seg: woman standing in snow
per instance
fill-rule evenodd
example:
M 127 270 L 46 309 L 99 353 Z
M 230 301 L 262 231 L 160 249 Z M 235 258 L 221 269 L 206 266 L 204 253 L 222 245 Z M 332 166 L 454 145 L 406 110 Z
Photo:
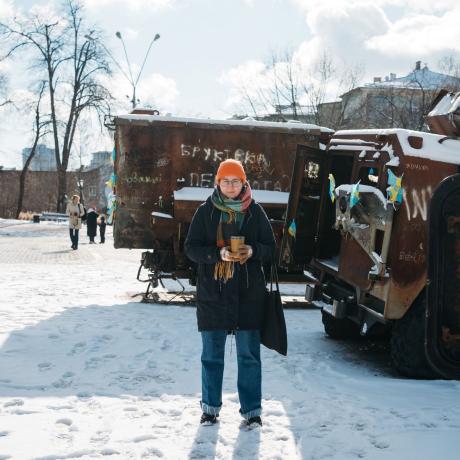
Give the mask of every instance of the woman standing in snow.
M 95 244 L 95 243 L 94 239 L 97 233 L 97 219 L 99 215 L 94 208 L 89 208 L 88 212 L 87 213 L 87 218 L 86 222 L 87 226 L 87 234 L 90 240 L 89 244 Z
M 211 196 L 197 210 L 192 220 L 185 243 L 185 250 L 188 257 L 198 265 L 197 276 L 197 310 L 198 328 L 202 336 L 202 411 L 201 424 L 210 425 L 216 423 L 222 404 L 222 387 L 226 338 L 229 332 L 235 335 L 238 367 L 238 380 L 237 384 L 240 403 L 240 412 L 249 427 L 261 426 L 261 383 L 260 330 L 266 287 L 262 264 L 272 260 L 275 244 L 272 228 L 262 207 L 252 199 L 252 193 L 242 164 L 238 161 L 229 159 L 222 162 L 217 171 L 215 188 Z M 240 245 L 237 253 L 232 253 L 229 247 L 231 236 L 244 236 L 245 244 Z
M 84 215 L 84 209 L 80 202 L 80 197 L 77 195 L 73 195 L 70 202 L 67 204 L 66 213 L 69 217 L 69 232 L 72 245 L 71 246 L 72 250 L 77 250 L 78 248 L 79 230 L 81 229 L 82 221 L 81 217 Z

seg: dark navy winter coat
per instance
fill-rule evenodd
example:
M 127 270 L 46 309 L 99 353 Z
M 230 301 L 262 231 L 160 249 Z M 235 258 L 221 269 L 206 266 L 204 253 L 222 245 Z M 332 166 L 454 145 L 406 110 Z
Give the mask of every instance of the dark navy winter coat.
M 262 264 L 271 261 L 275 250 L 275 241 L 272 229 L 268 219 L 262 207 L 253 201 L 248 208 L 239 234 L 245 235 L 245 243 L 251 246 L 253 250 L 253 256 L 244 264 L 235 263 L 234 277 L 226 282 L 214 279 L 214 273 L 215 263 L 220 260 L 220 250 L 216 245 L 217 228 L 221 213 L 208 198 L 197 210 L 192 220 L 185 243 L 185 251 L 187 256 L 197 264 L 197 315 L 199 331 L 208 330 L 231 330 L 240 329 L 245 330 L 260 329 L 266 287 Z

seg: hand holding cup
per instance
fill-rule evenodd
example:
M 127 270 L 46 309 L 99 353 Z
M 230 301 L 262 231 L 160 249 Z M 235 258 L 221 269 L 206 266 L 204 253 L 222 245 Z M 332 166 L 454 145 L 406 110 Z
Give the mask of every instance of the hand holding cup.
M 251 246 L 243 244 L 239 246 L 238 251 L 238 255 L 240 264 L 242 264 L 246 263 L 249 258 L 253 255 L 253 250 Z
M 233 253 L 230 246 L 226 246 L 221 248 L 220 252 L 220 256 L 223 261 L 231 262 L 235 262 L 240 260 L 236 253 Z

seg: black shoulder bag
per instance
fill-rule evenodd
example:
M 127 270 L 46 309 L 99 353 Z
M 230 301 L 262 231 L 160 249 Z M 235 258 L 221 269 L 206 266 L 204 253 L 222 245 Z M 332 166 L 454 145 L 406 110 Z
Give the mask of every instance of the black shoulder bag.
M 79 217 L 81 217 L 82 222 L 86 222 L 87 218 L 87 212 L 86 208 L 79 203 L 80 214 L 81 212 L 81 207 L 83 207 L 83 214 Z
M 279 288 L 277 266 L 273 263 L 271 264 L 270 283 L 270 290 L 267 290 L 265 300 L 264 311 L 261 332 L 261 343 L 268 348 L 272 349 L 285 356 L 287 355 L 287 332 L 283 308 Z M 276 290 L 273 289 L 273 285 L 274 281 L 276 286 Z

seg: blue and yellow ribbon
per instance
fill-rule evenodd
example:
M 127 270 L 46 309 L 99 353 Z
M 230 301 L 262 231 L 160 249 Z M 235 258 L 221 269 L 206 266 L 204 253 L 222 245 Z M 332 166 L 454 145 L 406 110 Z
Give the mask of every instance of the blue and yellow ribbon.
M 289 235 L 291 235 L 294 239 L 296 236 L 296 225 L 295 220 L 292 220 L 290 226 L 289 224 L 288 231 Z
M 333 204 L 335 201 L 335 193 L 336 183 L 333 174 L 329 174 L 328 179 L 329 177 L 329 195 L 332 202 Z
M 389 187 L 387 189 L 387 195 L 388 201 L 393 202 L 397 202 L 401 204 L 403 199 L 402 176 L 400 177 L 396 176 L 389 168 L 388 171 L 388 182 Z
M 352 186 L 350 200 L 350 209 L 354 207 L 359 201 L 360 200 L 359 185 L 360 181 Z

